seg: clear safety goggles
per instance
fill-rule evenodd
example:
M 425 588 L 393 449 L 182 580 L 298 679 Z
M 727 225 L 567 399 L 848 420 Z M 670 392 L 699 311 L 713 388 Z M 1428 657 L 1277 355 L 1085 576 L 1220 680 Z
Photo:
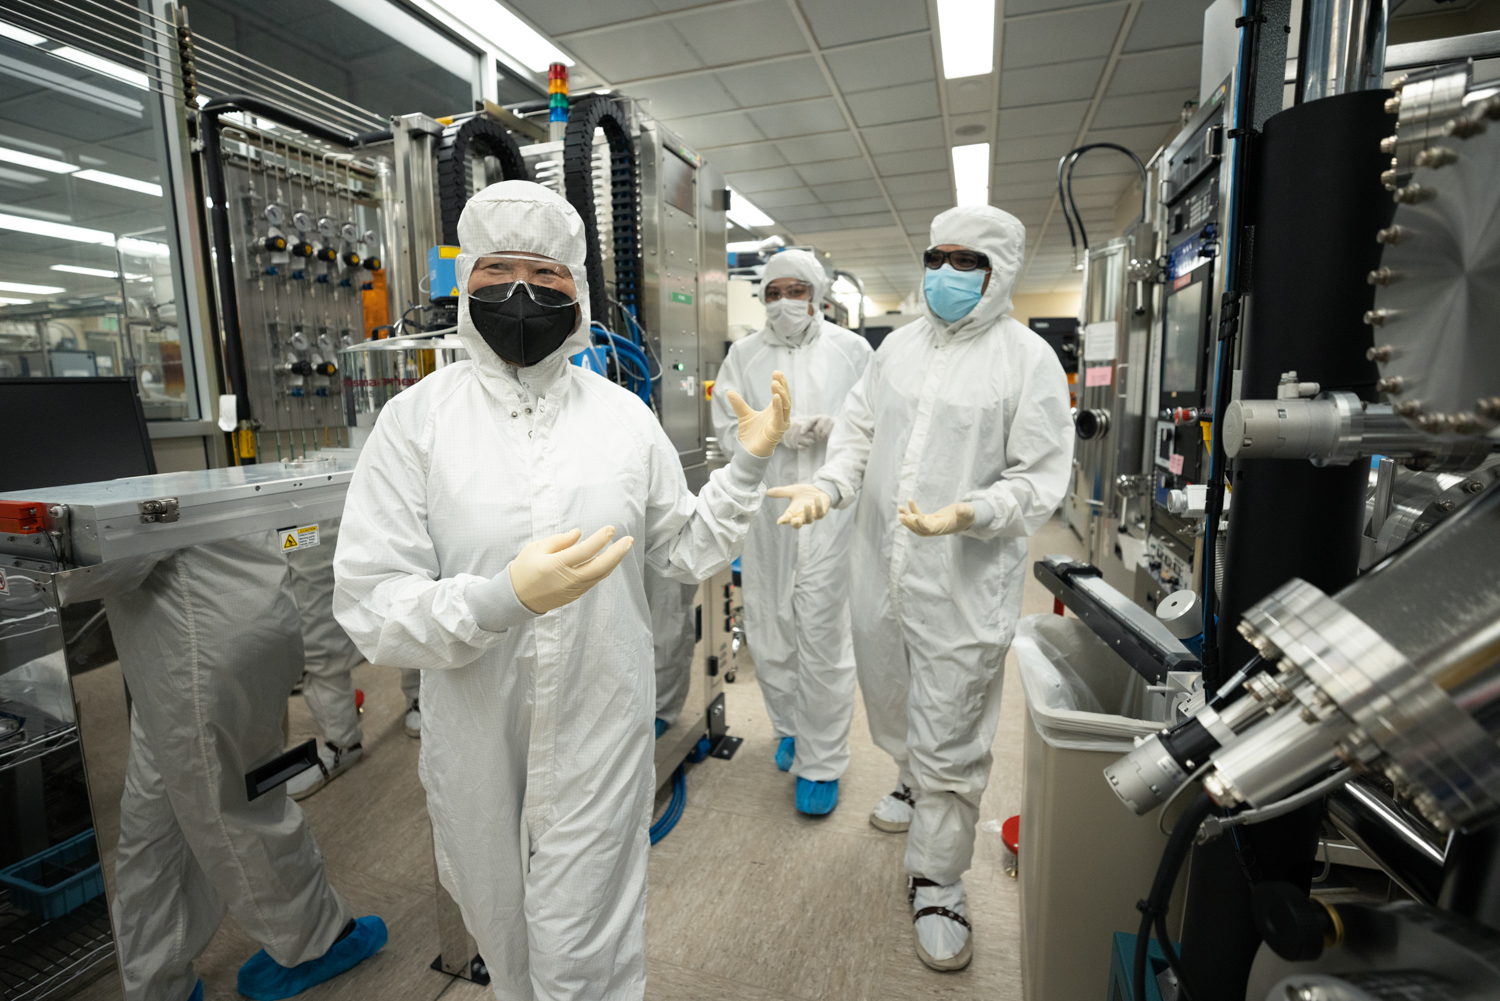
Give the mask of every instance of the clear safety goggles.
M 768 303 L 777 301 L 783 298 L 802 300 L 810 300 L 813 290 L 811 285 L 804 283 L 797 282 L 780 285 L 768 285 L 764 291 L 764 301 Z
M 555 308 L 570 306 L 579 302 L 576 293 L 565 289 L 521 281 L 514 281 L 502 284 L 486 285 L 474 290 L 470 294 L 470 299 L 488 303 L 502 303 L 521 293 L 539 305 Z
M 570 266 L 553 259 L 534 254 L 503 253 L 474 254 L 475 261 L 470 277 L 471 288 L 476 283 L 485 287 L 470 293 L 476 297 L 492 288 L 509 290 L 481 296 L 488 301 L 503 301 L 516 291 L 515 286 L 520 286 L 535 300 L 546 305 L 564 305 L 578 302 L 578 296 L 575 275 L 582 275 L 582 265 Z M 538 289 L 545 289 L 563 296 L 561 300 L 544 302 L 539 296 Z M 551 294 L 547 299 L 556 299 Z

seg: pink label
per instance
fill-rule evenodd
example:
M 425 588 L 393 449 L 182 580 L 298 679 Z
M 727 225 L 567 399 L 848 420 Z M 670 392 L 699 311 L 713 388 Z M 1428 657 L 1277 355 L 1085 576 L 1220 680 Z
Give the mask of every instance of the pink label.
M 1086 387 L 1098 387 L 1112 385 L 1113 365 L 1103 365 L 1086 368 L 1086 378 L 1085 383 Z
M 1184 466 L 1184 458 L 1182 454 L 1173 453 L 1170 458 L 1168 467 L 1171 473 L 1175 475 L 1182 475 Z

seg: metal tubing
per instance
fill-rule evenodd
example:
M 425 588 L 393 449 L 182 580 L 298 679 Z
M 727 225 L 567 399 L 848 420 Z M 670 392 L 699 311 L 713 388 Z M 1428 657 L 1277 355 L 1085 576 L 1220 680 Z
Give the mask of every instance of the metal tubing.
M 1299 65 L 1299 76 L 1303 81 L 1302 101 L 1313 101 L 1343 94 L 1381 88 L 1384 71 L 1387 11 L 1385 0 L 1307 0 L 1310 10 L 1306 20 L 1308 36 L 1305 48 L 1307 65 L 1305 75 Z
M 1409 816 L 1387 795 L 1364 778 L 1357 778 L 1328 796 L 1328 818 L 1335 828 L 1373 860 L 1399 885 L 1416 899 L 1431 905 L 1437 901 L 1443 882 L 1444 848 L 1436 834 Z

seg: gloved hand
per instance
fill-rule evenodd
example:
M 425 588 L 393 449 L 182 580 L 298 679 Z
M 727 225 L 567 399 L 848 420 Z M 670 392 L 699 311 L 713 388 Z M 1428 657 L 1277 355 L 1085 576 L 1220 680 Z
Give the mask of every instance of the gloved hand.
M 919 536 L 929 537 L 960 533 L 974 526 L 977 513 L 972 505 L 962 502 L 951 504 L 931 513 L 922 513 L 913 500 L 908 500 L 907 504 L 898 506 L 898 518 L 903 525 Z
M 767 491 L 767 497 L 787 498 L 791 501 L 786 510 L 778 519 L 777 524 L 790 526 L 798 529 L 826 516 L 830 508 L 832 499 L 825 491 L 808 484 L 795 484 L 772 488 Z
M 735 390 L 728 390 L 727 398 L 737 417 L 738 423 L 737 438 L 751 454 L 761 458 L 769 457 L 787 430 L 790 422 L 791 399 L 784 374 L 775 370 L 772 379 L 772 398 L 766 409 L 759 411 L 753 410 Z
M 834 418 L 826 415 L 812 415 L 814 416 L 793 417 L 782 443 L 795 450 L 802 450 L 827 439 L 834 426 Z
M 633 537 L 628 536 L 609 545 L 616 529 L 607 525 L 582 542 L 580 529 L 534 541 L 524 546 L 509 566 L 510 579 L 517 598 L 532 612 L 541 614 L 574 601 L 611 573 L 633 545 Z

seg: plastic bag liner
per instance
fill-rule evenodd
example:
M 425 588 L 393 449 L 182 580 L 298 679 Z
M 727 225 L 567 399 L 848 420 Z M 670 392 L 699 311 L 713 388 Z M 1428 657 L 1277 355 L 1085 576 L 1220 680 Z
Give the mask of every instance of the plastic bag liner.
M 1134 748 L 1134 738 L 1160 730 L 1162 723 L 1150 718 L 1148 683 L 1119 657 L 1081 621 L 1052 614 L 1039 614 L 1020 619 L 1013 642 L 1028 707 L 1039 735 L 1052 748 L 1126 754 Z

